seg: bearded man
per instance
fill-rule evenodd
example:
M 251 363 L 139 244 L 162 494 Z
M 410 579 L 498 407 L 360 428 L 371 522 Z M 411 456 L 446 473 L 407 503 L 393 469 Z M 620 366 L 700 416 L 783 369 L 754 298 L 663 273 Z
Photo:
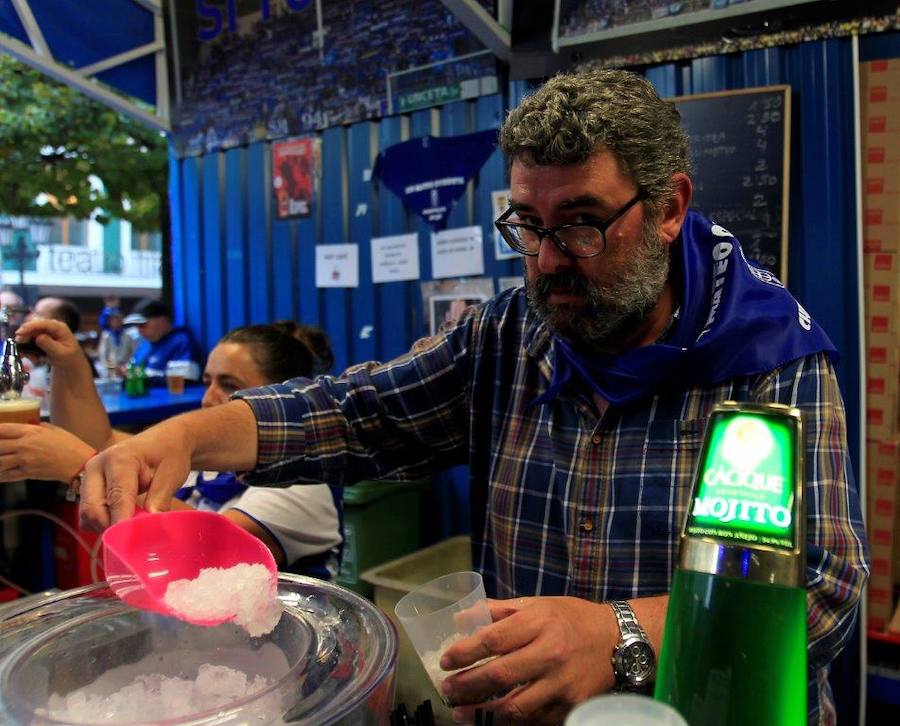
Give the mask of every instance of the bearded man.
M 591 696 L 632 683 L 610 665 L 624 618 L 658 651 L 679 538 L 707 417 L 715 404 L 724 400 L 788 403 L 806 412 L 810 724 L 834 719 L 826 671 L 848 635 L 868 569 L 864 532 L 847 454 L 843 405 L 832 366 L 833 345 L 778 281 L 749 265 L 729 232 L 689 210 L 692 191 L 686 139 L 677 111 L 640 76 L 620 71 L 593 71 L 556 76 L 509 114 L 499 136 L 510 163 L 511 206 L 496 223 L 507 242 L 524 256 L 525 284 L 475 308 L 400 359 L 352 367 L 342 375 L 240 392 L 234 402 L 169 420 L 92 460 L 82 488 L 82 517 L 97 527 L 130 516 L 138 491 L 149 491 L 148 508 L 162 510 L 191 468 L 247 471 L 248 484 L 305 481 L 347 485 L 363 479 L 421 477 L 461 463 L 470 465 L 473 563 L 486 582 L 494 623 L 446 649 L 440 666 L 450 670 L 493 659 L 445 679 L 442 694 L 456 706 L 454 717 L 472 722 L 475 708 L 492 710 L 500 720 L 558 724 L 573 705 Z

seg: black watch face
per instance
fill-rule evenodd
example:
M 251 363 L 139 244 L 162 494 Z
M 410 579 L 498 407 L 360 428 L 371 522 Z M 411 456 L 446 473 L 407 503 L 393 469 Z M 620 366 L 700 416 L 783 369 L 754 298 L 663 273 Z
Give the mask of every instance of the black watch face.
M 627 681 L 636 685 L 641 684 L 652 678 L 655 672 L 655 656 L 651 647 L 648 643 L 641 641 L 634 641 L 624 646 L 621 656 L 622 668 Z

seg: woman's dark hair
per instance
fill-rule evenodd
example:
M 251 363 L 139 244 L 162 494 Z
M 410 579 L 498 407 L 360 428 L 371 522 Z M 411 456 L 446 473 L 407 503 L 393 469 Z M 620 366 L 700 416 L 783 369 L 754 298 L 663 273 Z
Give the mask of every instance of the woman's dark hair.
M 268 324 L 251 325 L 237 328 L 227 333 L 219 342 L 248 345 L 254 361 L 268 381 L 278 382 L 297 377 L 309 377 L 321 373 L 322 360 L 327 360 L 330 368 L 333 357 L 328 339 L 322 330 L 314 326 L 300 325 L 292 321 L 284 320 Z
M 320 375 L 330 370 L 334 362 L 334 358 L 329 339 L 324 331 L 317 326 L 305 325 L 296 325 L 297 332 L 295 333 L 307 346 L 314 355 L 312 376 Z

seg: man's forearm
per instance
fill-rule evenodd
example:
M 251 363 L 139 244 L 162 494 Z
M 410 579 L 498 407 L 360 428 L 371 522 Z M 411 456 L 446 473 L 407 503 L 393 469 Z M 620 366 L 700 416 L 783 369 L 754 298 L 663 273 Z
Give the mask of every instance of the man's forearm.
M 110 444 L 111 432 L 109 419 L 94 384 L 93 376 L 88 359 L 83 354 L 70 362 L 51 366 L 51 383 L 50 388 L 51 410 L 51 422 L 73 434 L 97 450 L 101 450 Z
M 258 439 L 256 418 L 248 404 L 238 400 L 221 405 L 184 414 L 159 425 L 164 426 L 171 425 L 176 426 L 187 436 L 191 446 L 191 467 L 198 470 L 245 471 L 255 468 L 257 460 L 257 449 Z

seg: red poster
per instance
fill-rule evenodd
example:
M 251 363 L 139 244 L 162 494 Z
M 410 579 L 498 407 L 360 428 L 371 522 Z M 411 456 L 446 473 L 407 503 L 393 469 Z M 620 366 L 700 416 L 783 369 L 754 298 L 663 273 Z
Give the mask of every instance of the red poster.
M 301 138 L 272 143 L 272 167 L 273 189 L 275 197 L 277 218 L 306 217 L 310 215 L 315 192 L 319 157 L 319 141 L 315 138 Z

